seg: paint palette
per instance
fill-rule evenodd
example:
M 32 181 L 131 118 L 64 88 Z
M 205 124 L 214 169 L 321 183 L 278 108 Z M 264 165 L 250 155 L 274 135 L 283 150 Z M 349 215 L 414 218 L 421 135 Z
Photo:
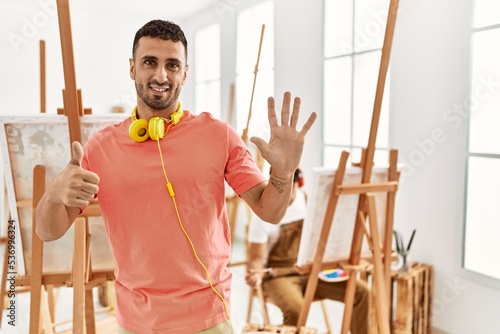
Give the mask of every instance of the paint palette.
M 318 274 L 319 279 L 320 279 L 327 282 L 338 282 L 347 280 L 349 277 L 349 273 L 339 268 L 335 268 L 337 269 L 330 269 L 322 271 Z

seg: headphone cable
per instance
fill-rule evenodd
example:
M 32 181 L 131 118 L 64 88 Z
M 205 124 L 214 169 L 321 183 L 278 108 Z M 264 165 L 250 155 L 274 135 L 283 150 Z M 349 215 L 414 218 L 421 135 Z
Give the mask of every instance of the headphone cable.
M 198 256 L 193 243 L 183 225 L 177 205 L 175 198 L 175 195 L 172 184 L 170 183 L 167 175 L 160 144 L 160 140 L 159 139 L 155 141 L 157 141 L 159 153 L 161 161 L 164 176 L 166 180 L 166 185 L 173 202 L 175 210 L 178 220 L 180 226 L 190 245 L 194 255 L 196 259 L 205 271 L 208 282 L 211 288 L 215 293 L 221 300 L 228 319 L 230 319 L 229 310 L 228 312 L 227 306 L 224 299 L 220 294 L 215 288 L 212 283 L 208 270 Z M 164 135 L 165 137 L 169 129 L 173 124 L 171 123 L 167 128 Z

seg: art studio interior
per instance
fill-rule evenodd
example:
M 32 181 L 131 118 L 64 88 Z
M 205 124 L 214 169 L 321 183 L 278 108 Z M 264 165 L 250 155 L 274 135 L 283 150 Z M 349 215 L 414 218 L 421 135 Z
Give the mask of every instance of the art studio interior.
M 239 135 L 270 186 L 279 189 L 268 162 L 251 137 L 259 137 L 267 143 L 276 139 L 268 115 L 268 97 L 274 97 L 279 120 L 285 92 L 301 99 L 299 119 L 293 120 L 299 133 L 313 112 L 318 116 L 306 134 L 299 165 L 303 184 L 299 190 L 307 195 L 297 267 L 307 268 L 317 283 L 338 267 L 348 272 L 346 292 L 358 280 L 365 280 L 370 292 L 368 320 L 369 333 L 500 334 L 500 219 L 494 212 L 500 198 L 500 134 L 500 22 L 500 4 L 494 0 L 223 0 L 163 1 L 31 0 L 0 3 L 0 54 L 4 77 L 1 88 L 4 106 L 0 112 L 0 203 L 1 333 L 120 333 L 117 325 L 114 259 L 98 204 L 91 205 L 60 240 L 44 242 L 34 232 L 36 202 L 71 158 L 72 122 L 77 122 L 77 137 L 85 141 L 103 127 L 128 120 L 142 94 L 131 64 L 134 35 L 145 23 L 155 19 L 172 21 L 183 29 L 188 45 L 186 73 L 178 99 L 193 118 L 207 112 L 220 124 L 226 124 Z M 256 215 L 246 202 L 248 196 L 237 194 L 225 179 L 225 199 L 219 207 L 230 242 L 226 272 L 230 277 L 230 308 L 227 313 L 235 333 L 285 332 L 283 311 L 272 301 L 255 292 L 245 281 L 250 261 L 249 225 Z M 297 328 L 303 326 L 303 333 L 347 333 L 344 316 L 352 313 L 352 302 L 313 298 L 308 289 Z M 178 252 L 192 255 L 191 246 Z M 144 175 L 130 175 L 131 179 L 148 177 Z M 150 333 L 179 333 L 159 330 Z M 163 177 L 158 157 L 159 176 Z

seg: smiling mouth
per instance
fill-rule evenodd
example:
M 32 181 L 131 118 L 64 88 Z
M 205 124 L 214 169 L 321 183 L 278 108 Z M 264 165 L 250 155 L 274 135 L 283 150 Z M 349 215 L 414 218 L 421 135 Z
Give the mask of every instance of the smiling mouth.
M 167 91 L 168 89 L 168 87 L 159 87 L 149 86 L 152 90 L 159 93 L 163 93 Z

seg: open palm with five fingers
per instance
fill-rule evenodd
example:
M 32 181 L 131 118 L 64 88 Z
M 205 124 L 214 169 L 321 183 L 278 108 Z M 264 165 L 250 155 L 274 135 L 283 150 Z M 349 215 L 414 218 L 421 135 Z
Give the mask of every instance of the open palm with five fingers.
M 299 117 L 301 101 L 299 97 L 295 97 L 293 101 L 293 105 L 291 105 L 291 92 L 284 92 L 281 114 L 281 124 L 278 123 L 278 119 L 275 108 L 275 102 L 273 97 L 269 97 L 268 102 L 268 116 L 271 136 L 268 144 L 262 139 L 257 137 L 253 137 L 249 140 L 258 147 L 264 159 L 271 165 L 273 173 L 278 176 L 292 174 L 299 165 L 305 140 L 305 136 L 316 120 L 317 115 L 314 111 L 303 126 L 301 130 L 297 130 L 297 125 Z

